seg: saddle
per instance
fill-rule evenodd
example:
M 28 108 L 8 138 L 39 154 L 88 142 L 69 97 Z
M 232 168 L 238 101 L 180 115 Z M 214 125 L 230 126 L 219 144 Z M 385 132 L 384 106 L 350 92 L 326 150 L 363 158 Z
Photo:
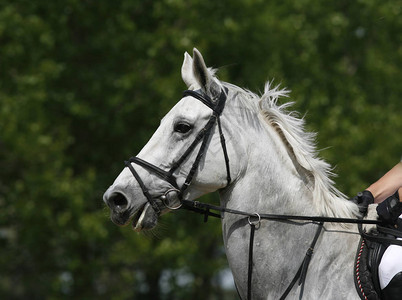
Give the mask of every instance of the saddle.
M 402 223 L 400 220 L 398 223 L 397 229 L 388 229 L 380 227 L 371 230 L 370 234 L 371 238 L 367 238 L 367 234 L 363 235 L 359 243 L 359 247 L 358 247 L 355 261 L 354 276 L 355 285 L 359 295 L 362 300 L 382 300 L 382 294 L 379 281 L 378 267 L 381 261 L 383 255 L 388 246 L 392 243 L 392 240 L 394 240 L 401 235 L 402 227 Z M 391 243 L 383 242 L 390 239 Z
M 359 244 L 357 252 L 355 261 L 354 276 L 355 285 L 359 295 L 362 300 L 380 300 L 381 291 L 379 283 L 378 271 L 378 267 L 380 263 L 382 257 L 388 245 L 376 242 L 368 241 L 361 237 Z

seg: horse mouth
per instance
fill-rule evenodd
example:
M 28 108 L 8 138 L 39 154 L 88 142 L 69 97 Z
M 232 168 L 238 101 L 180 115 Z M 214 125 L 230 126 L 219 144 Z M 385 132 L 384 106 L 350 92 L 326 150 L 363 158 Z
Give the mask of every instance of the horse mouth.
M 149 203 L 145 203 L 134 215 L 132 221 L 132 226 L 133 230 L 138 232 L 142 230 L 143 229 L 147 229 L 143 226 L 146 224 L 145 219 L 146 218 L 146 214 L 150 206 L 150 204 Z
M 139 232 L 143 230 L 147 230 L 151 229 L 156 226 L 157 222 L 157 215 L 154 211 L 149 203 L 146 203 L 140 207 L 134 214 L 129 210 L 122 212 L 117 212 L 112 210 L 111 218 L 114 223 L 119 226 L 127 226 L 131 222 L 133 230 Z

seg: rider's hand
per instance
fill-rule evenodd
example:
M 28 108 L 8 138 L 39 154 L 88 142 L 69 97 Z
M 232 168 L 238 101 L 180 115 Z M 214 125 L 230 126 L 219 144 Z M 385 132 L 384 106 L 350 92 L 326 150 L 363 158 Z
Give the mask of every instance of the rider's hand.
M 393 195 L 389 197 L 377 206 L 377 212 L 381 221 L 382 221 L 389 224 L 394 225 L 397 223 L 398 218 L 402 213 L 402 203 L 400 202 L 398 192 Z
M 360 192 L 353 198 L 352 197 L 352 201 L 358 205 L 360 213 L 364 216 L 367 214 L 368 205 L 374 203 L 374 198 L 371 192 L 367 190 Z

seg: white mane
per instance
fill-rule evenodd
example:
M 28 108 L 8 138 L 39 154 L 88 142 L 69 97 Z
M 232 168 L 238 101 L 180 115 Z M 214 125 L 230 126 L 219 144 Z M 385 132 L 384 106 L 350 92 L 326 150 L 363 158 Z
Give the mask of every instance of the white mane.
M 330 176 L 334 175 L 331 170 L 331 166 L 326 162 L 318 157 L 315 140 L 316 134 L 305 131 L 305 123 L 303 118 L 298 118 L 296 112 L 288 112 L 287 109 L 294 103 L 290 102 L 280 105 L 277 104 L 279 97 L 288 97 L 289 91 L 278 86 L 271 88 L 271 83 L 267 82 L 265 86 L 264 93 L 260 98 L 251 92 L 229 84 L 231 89 L 235 88 L 250 100 L 258 101 L 259 109 L 267 123 L 271 125 L 279 135 L 284 143 L 292 160 L 295 165 L 298 172 L 303 174 L 308 180 L 307 185 L 311 187 L 313 196 L 313 202 L 316 210 L 319 215 L 335 217 L 355 218 L 359 213 L 356 205 L 346 199 L 346 196 L 334 187 L 334 183 Z

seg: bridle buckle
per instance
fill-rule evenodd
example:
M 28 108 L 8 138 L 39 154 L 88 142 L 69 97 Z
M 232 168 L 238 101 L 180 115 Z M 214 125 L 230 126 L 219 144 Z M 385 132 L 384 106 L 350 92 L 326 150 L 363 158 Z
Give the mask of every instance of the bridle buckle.
M 172 188 L 165 192 L 165 194 L 160 197 L 165 207 L 171 210 L 176 210 L 181 208 L 183 204 L 180 199 L 180 192 L 178 189 Z M 180 202 L 178 206 L 172 207 L 174 206 L 170 206 L 170 203 L 169 203 L 171 199 L 169 199 L 169 194 L 173 192 L 176 193 L 176 196 L 179 201 Z

